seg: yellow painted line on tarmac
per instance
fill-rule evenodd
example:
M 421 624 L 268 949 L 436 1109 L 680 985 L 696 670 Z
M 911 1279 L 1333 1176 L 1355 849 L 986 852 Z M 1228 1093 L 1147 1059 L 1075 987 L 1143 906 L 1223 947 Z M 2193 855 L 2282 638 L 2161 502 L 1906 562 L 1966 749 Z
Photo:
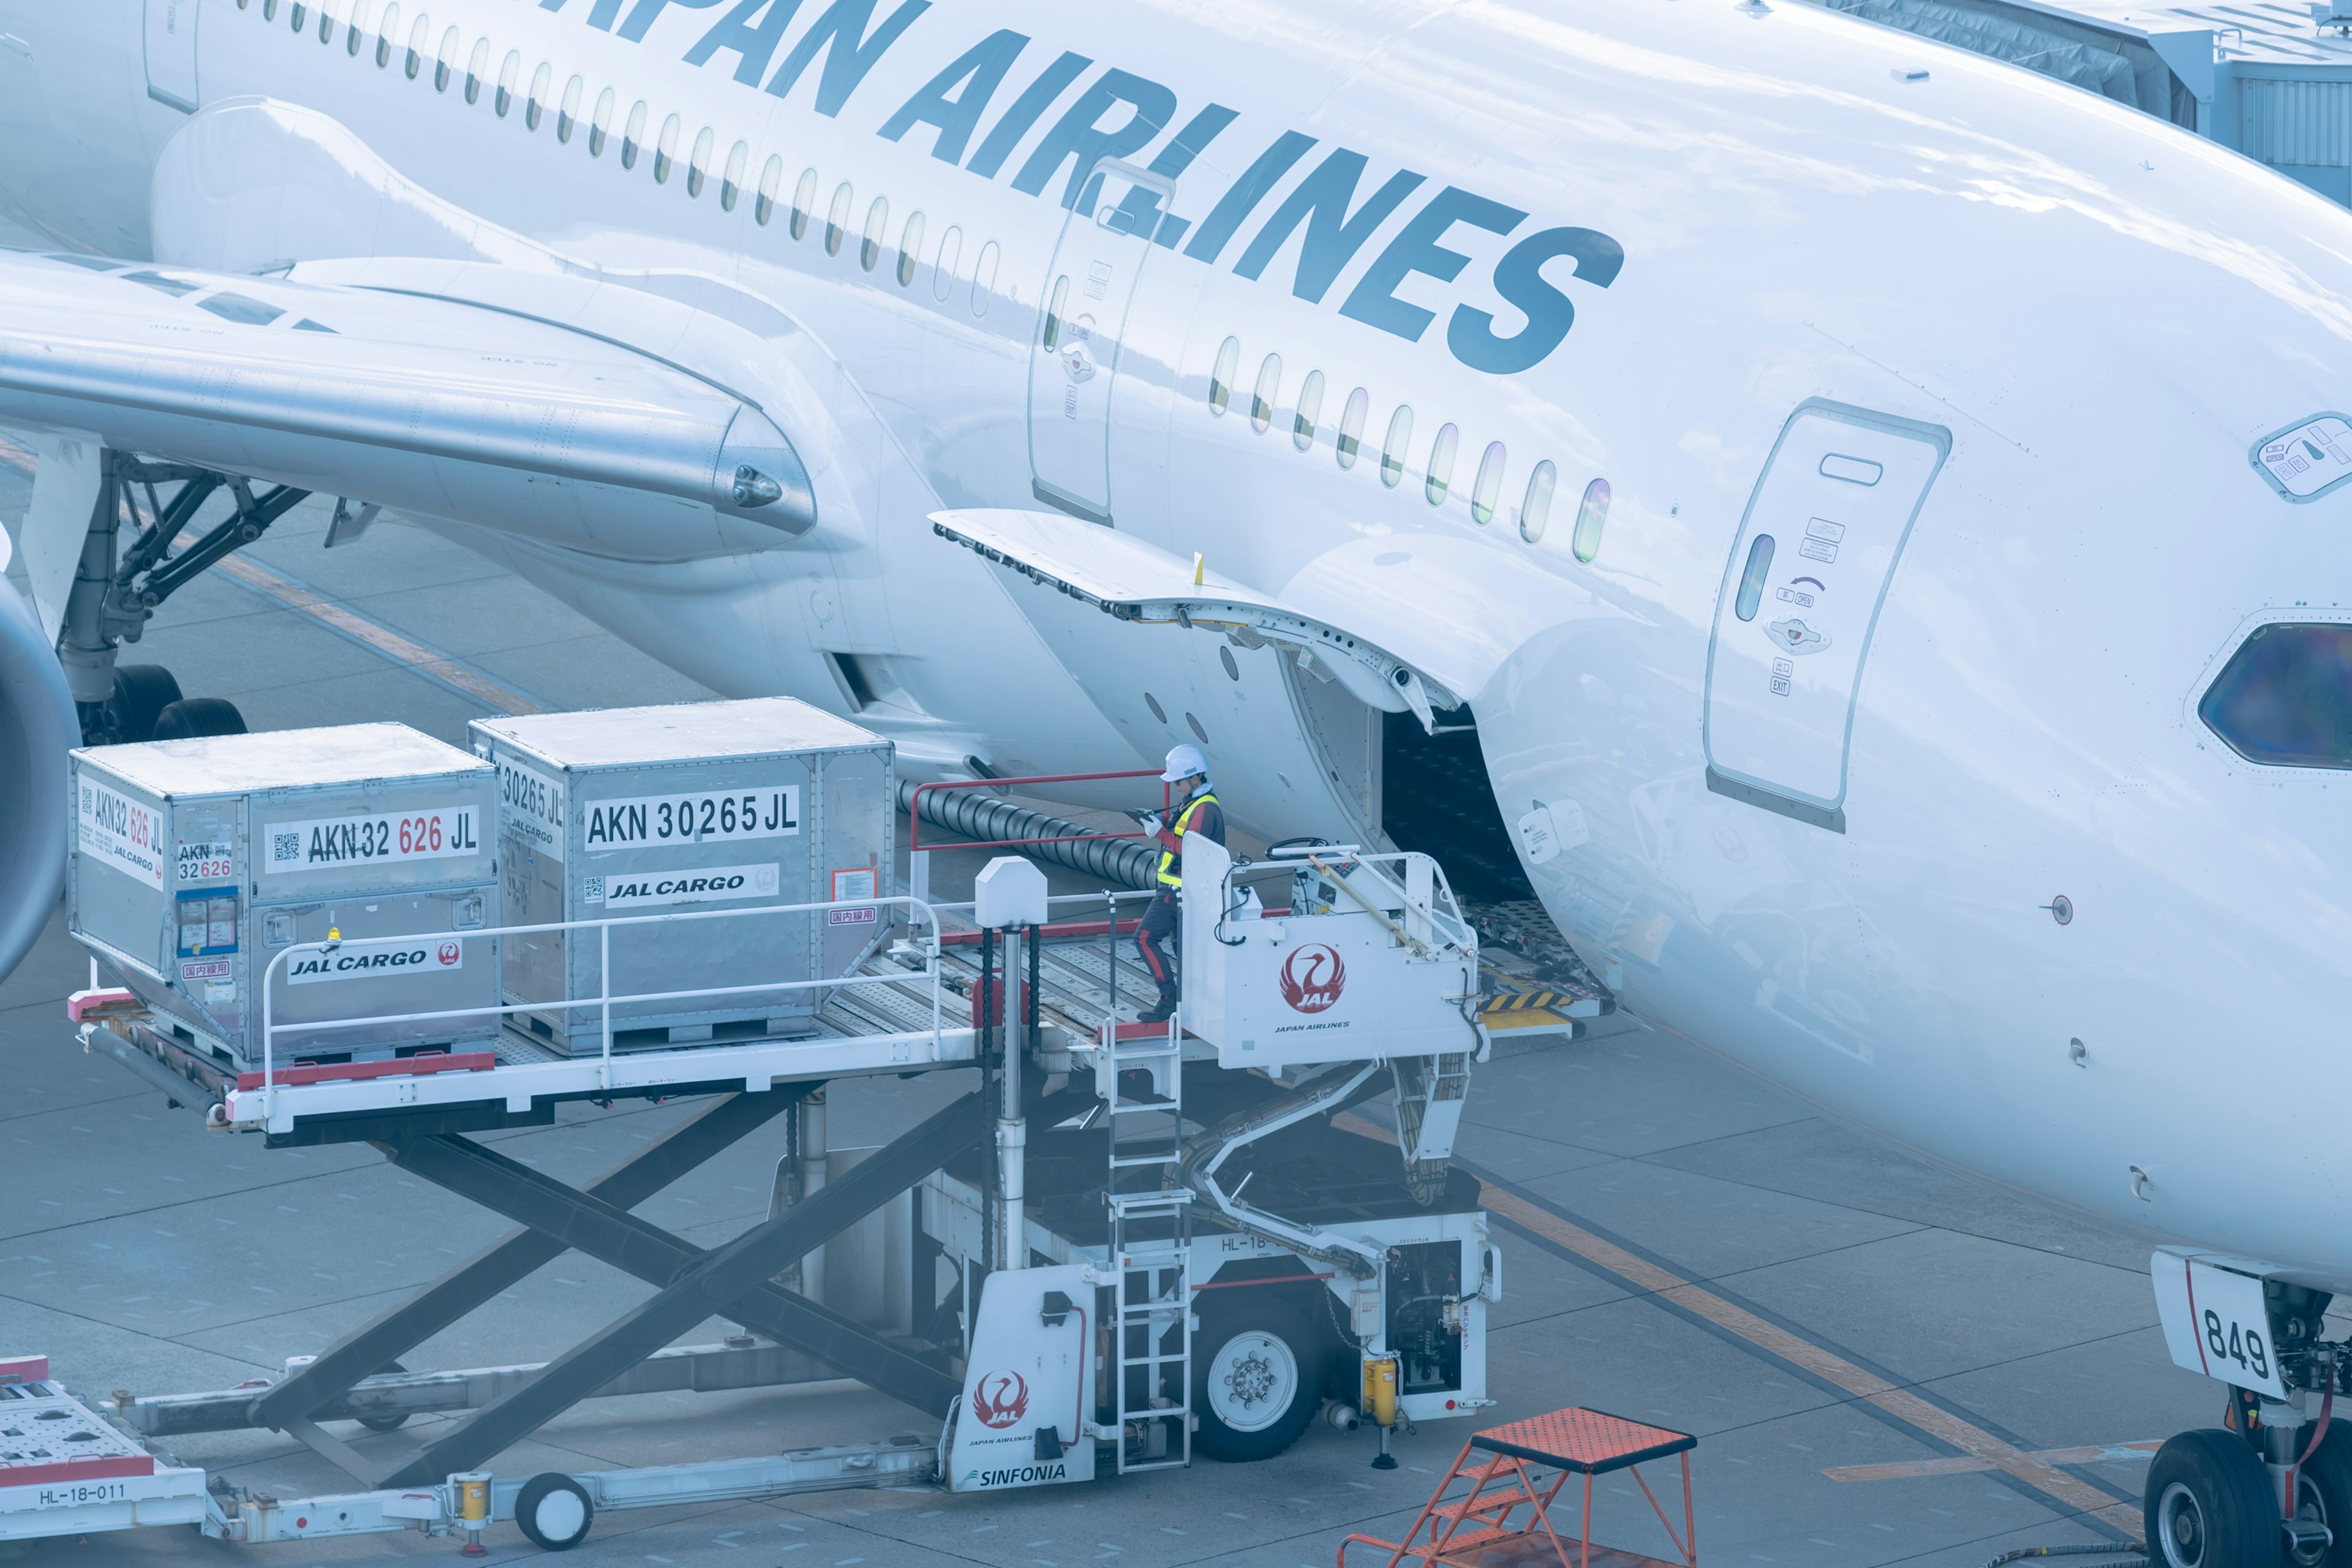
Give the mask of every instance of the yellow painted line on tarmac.
M 2142 1510 L 2063 1471 L 2051 1459 L 2018 1447 L 1904 1388 L 1789 1331 L 1660 1266 L 1493 1184 L 1482 1184 L 1480 1204 L 1486 1210 L 1589 1260 L 1642 1289 L 1701 1318 L 1957 1448 L 1976 1467 L 2007 1472 L 2080 1512 L 2098 1518 L 2138 1541 L 2142 1533 Z M 1333 1120 L 1335 1128 L 1393 1143 L 1395 1134 L 1349 1112 Z
M 1984 1471 L 1998 1468 L 1990 1461 L 1966 1456 L 1884 1464 L 1824 1468 L 1821 1473 L 1833 1481 L 1846 1482 L 1911 1479 Z M 2031 1451 L 2029 1457 L 2056 1466 L 2113 1461 L 2137 1461 L 2148 1458 L 2162 1447 L 2160 1440 L 2142 1440 L 2112 1445 Z
M 524 695 L 334 601 L 289 579 L 249 558 L 233 554 L 217 561 L 214 567 L 249 587 L 417 671 L 461 691 L 498 711 L 514 715 L 541 713 L 548 710 Z
M 233 554 L 221 558 L 213 567 L 248 587 L 387 657 L 479 701 L 497 711 L 515 715 L 541 713 L 548 710 L 527 696 L 245 556 Z M 0 437 L 0 464 L 32 479 L 37 469 L 37 454 L 5 437 Z

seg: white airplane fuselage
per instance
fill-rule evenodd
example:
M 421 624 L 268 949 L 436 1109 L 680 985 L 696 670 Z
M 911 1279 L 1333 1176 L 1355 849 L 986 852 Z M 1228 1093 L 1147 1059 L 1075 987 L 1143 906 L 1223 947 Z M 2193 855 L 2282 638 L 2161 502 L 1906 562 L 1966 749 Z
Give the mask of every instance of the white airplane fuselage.
M 2263 1259 L 2319 1288 L 2352 1287 L 2352 1185 L 2341 1016 L 2352 972 L 2350 774 L 2246 762 L 2198 717 L 2199 698 L 2254 624 L 2339 620 L 2352 566 L 2352 491 L 2291 505 L 2249 460 L 2262 437 L 2352 402 L 2352 216 L 2211 143 L 2071 88 L 1793 4 L 1754 17 L 1717 0 L 1211 5 L 738 5 L 709 0 L 425 0 L 351 40 L 352 1 L 0 0 L 0 200 L 69 247 L 140 258 L 169 240 L 151 215 L 204 200 L 153 175 L 187 111 L 259 96 L 329 115 L 416 187 L 535 246 L 611 270 L 689 275 L 804 328 L 838 366 L 845 435 L 821 459 L 856 499 L 788 545 L 680 561 L 620 560 L 459 523 L 437 523 L 729 695 L 790 692 L 898 738 L 912 772 L 1068 773 L 1139 766 L 1178 742 L 1204 742 L 1228 812 L 1265 837 L 1378 829 L 1376 713 L 1274 649 L 1116 621 L 940 542 L 926 518 L 944 507 L 1076 510 L 1274 594 L 1302 584 L 1490 674 L 1469 698 L 1504 822 L 1546 807 L 1565 847 L 1524 868 L 1554 918 L 1636 1013 L 1921 1152 L 2114 1226 Z M 1168 172 L 1156 244 L 1065 219 L 1076 162 L 1035 158 L 1090 91 L 1097 152 Z M 355 255 L 348 215 L 241 205 L 221 218 L 302 260 Z M 1284 237 L 1269 227 L 1314 179 L 1347 194 Z M 1537 464 L 1554 475 L 1547 525 L 1521 527 Z M 1040 325 L 1055 278 L 1074 279 L 1056 345 Z M 1780 553 L 1742 600 L 1746 567 L 1769 523 Z M 1361 387 L 1360 447 L 1346 464 L 1339 431 Z M 1299 142 L 1253 203 L 1234 193 Z M 154 16 L 193 14 L 194 54 Z M 1576 537 L 1587 500 L 1606 507 L 1598 540 Z

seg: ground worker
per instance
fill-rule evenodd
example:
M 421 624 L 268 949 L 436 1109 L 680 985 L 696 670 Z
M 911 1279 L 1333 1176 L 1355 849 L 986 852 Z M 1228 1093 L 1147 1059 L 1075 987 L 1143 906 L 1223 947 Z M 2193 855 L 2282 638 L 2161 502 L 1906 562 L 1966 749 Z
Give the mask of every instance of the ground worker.
M 1162 781 L 1171 785 L 1173 801 L 1181 807 L 1171 822 L 1153 814 L 1143 818 L 1147 834 L 1161 846 L 1155 894 L 1139 924 L 1136 942 L 1146 967 L 1160 989 L 1156 1005 L 1139 1016 L 1142 1022 L 1161 1023 L 1174 1015 L 1178 1003 L 1177 974 L 1172 960 L 1160 946 L 1165 937 L 1181 956 L 1181 900 L 1182 839 L 1187 832 L 1198 833 L 1222 846 L 1225 841 L 1225 823 L 1208 775 L 1207 761 L 1199 747 L 1181 743 L 1168 752 Z

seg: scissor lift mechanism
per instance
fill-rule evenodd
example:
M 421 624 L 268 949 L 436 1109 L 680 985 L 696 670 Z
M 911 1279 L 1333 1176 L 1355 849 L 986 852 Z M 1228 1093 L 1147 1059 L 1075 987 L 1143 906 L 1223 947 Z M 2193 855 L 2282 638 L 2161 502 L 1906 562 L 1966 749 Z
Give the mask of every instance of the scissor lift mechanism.
M 788 1267 L 919 1182 L 980 1148 L 1003 1121 L 1008 1062 L 1028 1058 L 1032 1071 L 1011 1074 L 1022 1119 L 1045 1127 L 1108 1110 L 1112 1243 L 1135 1266 L 1117 1278 L 1117 1433 L 1157 1426 L 1165 1441 L 1118 1445 L 1120 1470 L 1188 1463 L 1192 1416 L 1181 1400 L 1129 1399 L 1129 1369 L 1141 1388 L 1188 1387 L 1190 1192 L 1182 1188 L 1181 1060 L 1200 1050 L 1174 1031 L 1117 1023 L 1118 1011 L 1148 1001 L 1135 964 L 1120 965 L 1121 902 L 1142 894 L 1055 899 L 1078 918 L 1024 931 L 1029 1007 L 1006 1029 L 992 1005 L 994 932 L 940 930 L 940 907 L 894 899 L 914 936 L 834 980 L 732 987 L 736 992 L 821 984 L 828 994 L 814 1037 L 614 1056 L 560 1060 L 509 1031 L 493 1051 L 364 1064 L 278 1065 L 278 1036 L 335 1026 L 267 1026 L 263 1071 L 236 1074 L 156 1026 L 127 993 L 92 988 L 69 1004 L 86 1046 L 123 1060 L 183 1103 L 204 1104 L 210 1127 L 262 1133 L 268 1146 L 368 1141 L 405 1171 L 501 1215 L 520 1227 L 266 1386 L 101 1402 L 110 1419 L 147 1438 L 255 1426 L 289 1432 L 369 1489 L 299 1501 L 208 1491 L 203 1529 L 246 1542 L 415 1527 L 439 1533 L 511 1515 L 522 1482 L 492 1481 L 469 1507 L 464 1479 L 583 1398 L 664 1389 L 769 1386 L 843 1373 L 950 1424 L 939 1445 L 905 1441 L 571 1479 L 599 1507 L 627 1507 L 938 1479 L 962 1384 L 939 1354 L 882 1333 L 775 1281 Z M 633 1215 L 632 1208 L 808 1099 L 832 1079 L 979 1066 L 987 1081 L 817 1190 L 718 1247 L 703 1248 Z M 654 1295 L 552 1361 L 534 1365 L 413 1373 L 399 1358 L 571 1248 L 654 1285 Z M 506 1157 L 467 1134 L 551 1121 L 557 1103 L 710 1096 L 707 1108 L 583 1187 L 569 1186 Z M 421 1409 L 472 1413 L 391 1457 L 362 1452 L 320 1424 L 352 1417 L 384 1432 Z M 113 1525 L 8 1487 L 0 1469 L 0 1539 Z M 832 905 L 571 921 L 568 930 L 796 912 Z M 751 1331 L 720 1345 L 671 1347 L 671 1340 L 716 1312 Z M 607 995 L 566 1000 L 578 1006 L 647 999 Z M 1124 1093 L 1136 1081 L 1158 1082 L 1161 1093 Z M 1026 1258 L 992 1257 L 987 1267 L 1023 1267 Z

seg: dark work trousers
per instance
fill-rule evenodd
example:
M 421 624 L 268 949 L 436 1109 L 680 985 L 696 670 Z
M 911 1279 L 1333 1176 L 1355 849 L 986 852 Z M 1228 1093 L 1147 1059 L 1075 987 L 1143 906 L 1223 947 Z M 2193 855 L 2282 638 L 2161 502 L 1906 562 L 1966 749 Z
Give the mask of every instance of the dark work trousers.
M 1171 997 L 1178 993 L 1176 961 L 1160 949 L 1164 938 L 1179 958 L 1181 950 L 1180 893 L 1178 889 L 1161 886 L 1149 905 L 1137 928 L 1136 943 L 1145 966 L 1156 983 L 1162 997 Z

